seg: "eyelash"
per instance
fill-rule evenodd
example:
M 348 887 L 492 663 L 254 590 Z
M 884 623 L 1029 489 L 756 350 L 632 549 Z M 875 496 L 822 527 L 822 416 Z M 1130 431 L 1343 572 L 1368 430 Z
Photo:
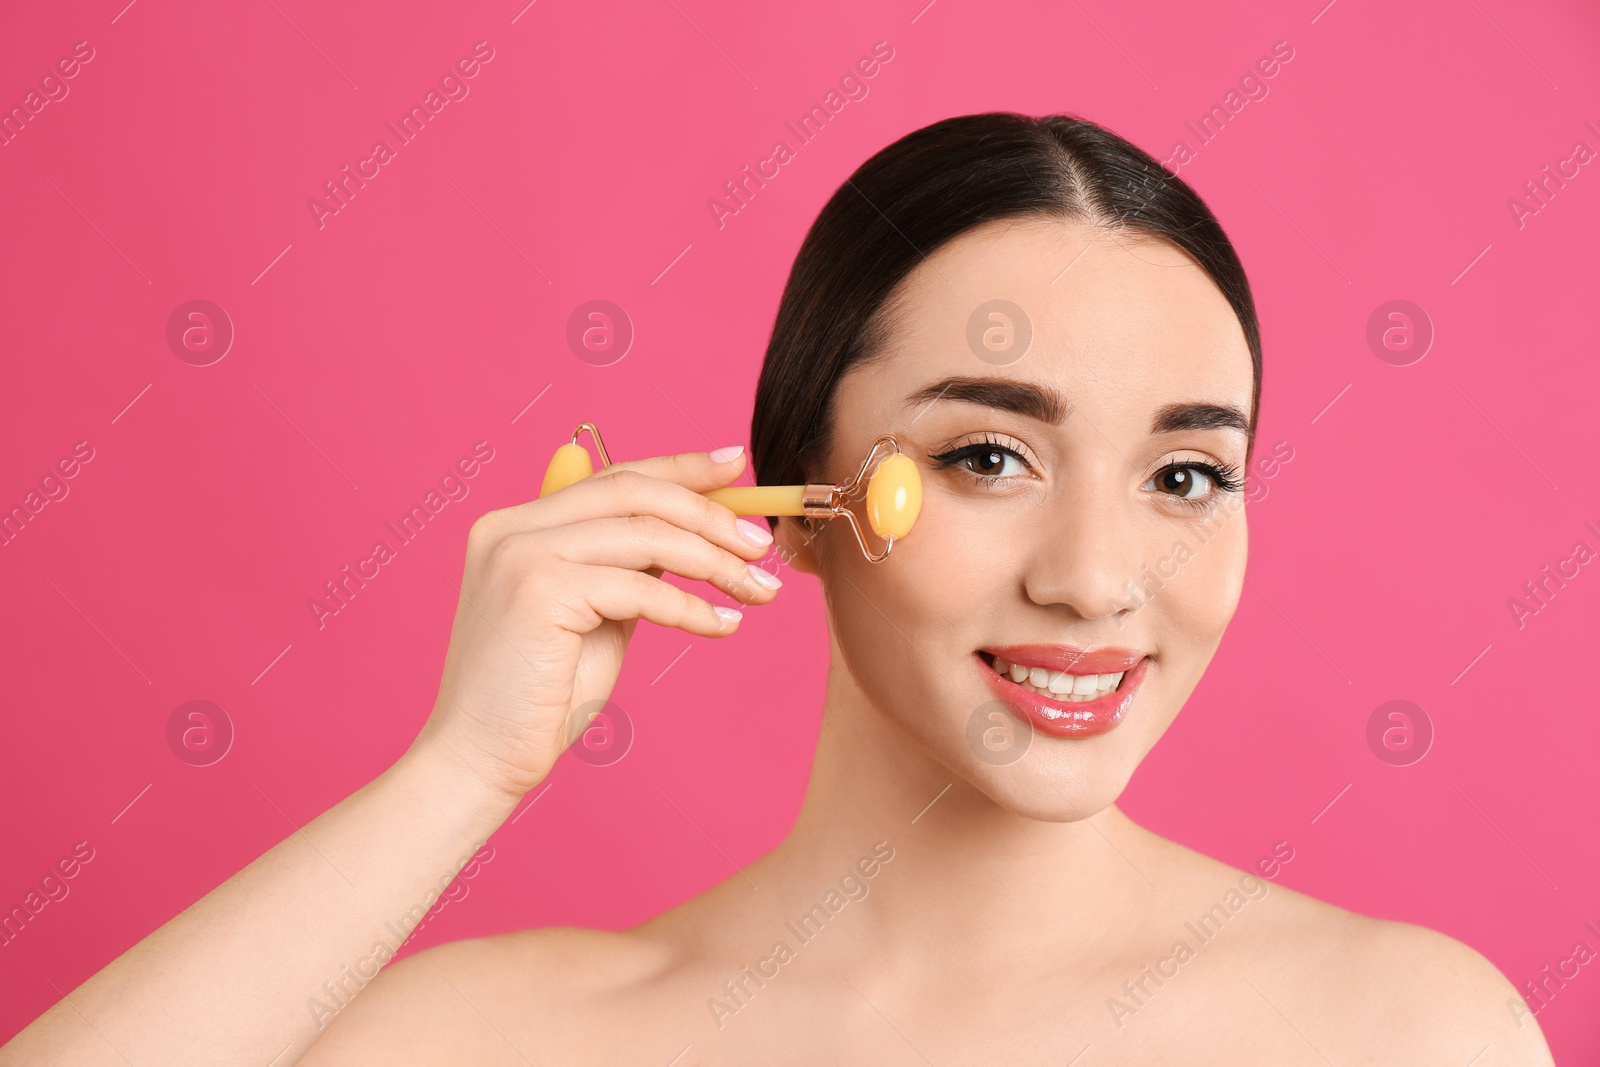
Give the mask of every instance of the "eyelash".
M 936 469 L 944 469 L 956 466 L 963 460 L 996 451 L 1004 453 L 1015 458 L 1027 467 L 1027 460 L 1019 452 L 1001 443 L 991 435 L 986 433 L 982 440 L 963 445 L 939 454 L 929 455 L 936 463 Z M 1006 477 L 980 475 L 964 467 L 958 469 L 962 470 L 986 489 L 993 489 L 1010 478 Z
M 1169 465 L 1156 473 L 1153 477 L 1158 478 L 1172 471 L 1181 470 L 1197 470 L 1206 475 L 1215 487 L 1215 492 L 1197 501 L 1182 497 L 1171 497 L 1180 505 L 1202 511 L 1215 505 L 1218 494 L 1239 492 L 1244 486 L 1239 469 L 1233 465 L 1221 466 L 1208 461 L 1184 461 Z
M 1209 461 L 1190 460 L 1168 465 L 1153 475 L 1152 480 L 1176 470 L 1196 470 L 1206 475 L 1215 487 L 1215 492 L 1202 499 L 1196 500 L 1183 497 L 1172 497 L 1179 505 L 1198 510 L 1213 507 L 1217 494 L 1238 492 L 1244 487 L 1239 468 L 1233 465 L 1220 466 Z M 936 469 L 956 468 L 963 471 L 986 489 L 995 489 L 1012 476 L 986 476 L 956 465 L 964 460 L 996 451 L 1009 455 L 1029 467 L 1027 460 L 1020 453 L 986 434 L 982 440 L 929 456 L 936 464 Z

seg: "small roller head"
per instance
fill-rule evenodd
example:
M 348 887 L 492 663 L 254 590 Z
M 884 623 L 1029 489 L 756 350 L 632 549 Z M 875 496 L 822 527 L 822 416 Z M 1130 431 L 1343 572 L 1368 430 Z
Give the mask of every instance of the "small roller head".
M 900 539 L 909 533 L 919 513 L 922 497 L 920 475 L 914 461 L 901 452 L 885 457 L 869 479 L 866 503 L 869 524 L 879 537 Z
M 558 448 L 547 469 L 539 496 L 544 497 L 591 475 L 593 470 L 590 454 L 584 447 L 576 443 L 567 443 Z

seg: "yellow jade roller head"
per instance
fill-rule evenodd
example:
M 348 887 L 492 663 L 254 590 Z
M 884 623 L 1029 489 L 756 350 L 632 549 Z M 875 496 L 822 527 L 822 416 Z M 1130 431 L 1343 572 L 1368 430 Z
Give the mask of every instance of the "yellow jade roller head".
M 897 440 L 887 433 L 877 438 L 852 481 L 843 484 L 817 483 L 789 486 L 732 486 L 709 491 L 703 495 L 742 516 L 802 516 L 822 519 L 840 517 L 847 519 L 866 558 L 874 564 L 886 559 L 895 541 L 908 535 L 919 514 L 922 496 L 920 475 L 914 461 L 901 451 Z M 573 431 L 571 441 L 560 446 L 549 464 L 539 495 L 544 497 L 593 474 L 594 470 L 588 451 L 576 441 L 585 429 L 591 434 L 603 467 L 611 464 L 596 427 L 585 422 Z M 867 543 L 857 518 L 847 505 L 864 490 L 868 523 L 885 544 L 882 553 L 873 554 Z

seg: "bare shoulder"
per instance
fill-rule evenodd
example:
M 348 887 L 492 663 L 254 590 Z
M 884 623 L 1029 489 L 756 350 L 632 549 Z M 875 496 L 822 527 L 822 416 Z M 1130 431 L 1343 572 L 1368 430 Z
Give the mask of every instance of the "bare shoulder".
M 1303 957 L 1284 963 L 1302 982 L 1319 982 L 1330 996 L 1324 1020 L 1350 1028 L 1346 1032 L 1361 1036 L 1366 1051 L 1384 1053 L 1373 1062 L 1472 1062 L 1478 1067 L 1542 1067 L 1553 1063 L 1539 1025 L 1509 979 L 1478 950 L 1437 930 L 1410 923 L 1365 917 L 1280 887 L 1286 913 L 1301 912 Z M 1311 961 L 1323 961 L 1320 970 Z
M 1227 954 L 1255 1018 L 1284 1027 L 1287 1038 L 1309 1043 L 1334 1061 L 1373 1064 L 1436 1062 L 1472 1063 L 1476 1067 L 1546 1067 L 1554 1062 L 1531 1011 L 1508 978 L 1476 949 L 1443 933 L 1419 925 L 1364 916 L 1194 853 L 1185 868 L 1205 889 L 1194 910 L 1213 919 L 1196 927 L 1198 937 L 1225 937 L 1209 932 L 1225 923 L 1239 933 Z M 1200 909 L 1214 895 L 1223 906 Z M 1254 910 L 1255 921 L 1232 919 Z
M 367 1064 L 508 1063 L 540 1062 L 552 1054 L 568 1052 L 573 1041 L 593 1042 L 594 1034 L 583 1024 L 615 994 L 645 984 L 671 966 L 670 955 L 647 939 L 630 934 L 570 927 L 552 927 L 447 943 L 417 953 L 384 969 L 327 1022 L 321 1035 L 300 1063 L 306 1067 Z
M 1485 1067 L 1545 1067 L 1553 1063 L 1537 1021 L 1509 979 L 1475 949 L 1435 929 L 1360 915 L 1282 885 L 1283 867 L 1293 861 L 1294 849 L 1283 840 L 1256 870 L 1240 870 L 1173 841 L 1151 835 L 1147 853 L 1165 889 L 1161 923 L 1180 938 L 1170 955 L 1157 961 L 1157 977 L 1209 972 L 1205 1012 L 1226 1031 L 1253 1034 L 1254 1056 L 1359 1064 L 1410 1064 L 1448 1062 Z M 1150 1001 L 1163 1000 L 1151 979 Z M 1142 1011 L 1130 998 L 1128 1013 Z

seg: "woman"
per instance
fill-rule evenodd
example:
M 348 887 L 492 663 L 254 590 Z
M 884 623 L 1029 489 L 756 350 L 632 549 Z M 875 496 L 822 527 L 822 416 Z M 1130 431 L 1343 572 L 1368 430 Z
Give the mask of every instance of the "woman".
M 1081 119 L 996 113 L 948 119 L 912 133 L 872 157 L 835 193 L 805 239 L 783 297 L 757 391 L 749 457 L 765 485 L 847 480 L 878 435 L 892 432 L 923 471 L 922 517 L 880 566 L 867 561 L 844 524 L 773 520 L 780 558 L 822 581 L 832 653 L 816 767 L 796 827 L 774 851 L 696 898 L 626 932 L 545 928 L 436 947 L 380 972 L 407 928 L 552 765 L 614 683 L 637 619 L 736 641 L 739 615 L 658 579 L 666 569 L 758 606 L 779 595 L 761 566 L 774 536 L 699 494 L 734 481 L 748 461 L 736 448 L 618 463 L 546 498 L 486 514 L 474 524 L 437 707 L 398 763 L 116 960 L 11 1042 L 3 1062 L 280 1064 L 439 1063 L 1134 1063 L 1177 1062 L 1550 1064 L 1548 1049 L 1509 982 L 1476 951 L 1426 928 L 1363 918 L 1199 855 L 1133 824 L 1114 801 L 1198 682 L 1237 607 L 1248 536 L 1241 496 L 1260 400 L 1261 350 L 1252 297 L 1234 249 L 1201 199 L 1139 148 Z

